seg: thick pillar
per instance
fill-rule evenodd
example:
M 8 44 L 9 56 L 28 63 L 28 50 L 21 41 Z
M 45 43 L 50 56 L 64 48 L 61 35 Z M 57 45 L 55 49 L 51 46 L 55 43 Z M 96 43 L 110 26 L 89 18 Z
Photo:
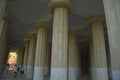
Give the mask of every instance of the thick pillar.
M 79 46 L 80 48 L 80 46 L 77 42 L 76 46 L 77 52 L 76 56 L 77 55 L 76 59 L 77 57 L 77 79 L 80 79 L 81 73 L 81 57 L 80 53 L 81 55 L 80 50 Z
M 51 57 L 51 45 L 49 44 L 48 43 L 46 47 L 45 60 L 45 77 L 48 78 L 49 78 L 50 74 L 50 69 Z
M 17 64 L 18 66 L 22 66 L 23 58 L 23 52 L 24 54 L 23 48 L 19 48 L 21 49 L 18 49 L 17 54 Z
M 3 31 L 4 21 L 5 23 L 4 19 L 2 19 L 0 25 L 0 38 L 2 35 L 2 29 Z
M 0 25 L 1 23 L 2 17 L 3 17 L 6 5 L 7 1 L 8 0 L 0 0 Z
M 72 33 L 73 34 L 69 34 L 69 43 L 68 41 L 69 45 L 68 51 L 69 49 L 68 54 L 68 80 L 77 80 L 79 76 L 78 77 L 78 73 L 80 66 L 78 66 L 79 62 L 78 64 L 78 56 L 79 58 L 77 48 L 78 48 L 77 45 L 76 34 Z
M 26 39 L 28 40 L 25 40 L 24 47 L 25 47 L 24 60 L 23 64 L 25 73 L 26 75 L 27 67 L 27 62 L 28 58 L 29 46 L 30 40 Z
M 93 49 L 93 39 L 90 39 L 89 42 L 90 47 L 89 45 L 90 49 L 90 75 L 92 79 L 93 80 L 95 80 L 95 75 L 93 75 L 93 69 L 92 68 L 94 67 L 95 59 L 94 60 L 95 57 Z
M 33 80 L 44 80 L 44 64 L 46 49 L 46 36 L 47 38 L 46 32 L 47 32 L 46 28 L 48 25 L 48 23 L 43 21 L 39 22 L 34 25 L 37 27 L 37 37 L 36 50 L 35 57 L 34 72 L 34 76 Z
M 30 33 L 29 36 L 30 40 L 29 49 L 28 57 L 27 68 L 26 77 L 32 79 L 33 78 L 34 66 L 35 53 L 36 45 L 36 33 Z
M 72 5 L 72 4 L 73 3 L 68 0 L 50 0 L 48 5 L 50 9 L 51 10 L 53 10 L 50 12 L 53 12 L 53 30 L 52 45 L 52 51 L 51 66 L 51 73 L 50 80 L 67 80 L 67 58 L 68 54 L 67 56 L 68 51 L 67 53 L 68 45 L 68 12 Z
M 7 19 L 6 21 L 7 16 L 5 14 L 4 17 L 2 19 L 2 23 L 0 25 L 0 68 L 4 68 L 2 67 L 4 63 L 5 65 L 5 59 L 7 52 L 6 54 L 7 45 L 6 47 L 7 43 Z
M 93 42 L 93 46 L 92 59 L 93 59 L 92 62 L 93 60 L 91 67 L 92 65 L 91 69 L 92 73 L 92 80 L 108 80 L 108 72 L 107 65 L 106 52 L 105 43 L 104 34 L 102 20 L 98 20 L 97 18 L 93 18 L 94 22 L 93 20 L 91 27 L 92 25 L 92 30 Z
M 110 71 L 112 76 L 112 80 L 120 80 L 120 61 L 119 63 L 120 59 L 120 36 L 119 38 L 120 30 L 120 0 L 103 0 L 104 7 L 106 20 L 107 25 L 108 37 L 109 45 L 110 49 L 110 53 L 111 67 L 111 71 Z

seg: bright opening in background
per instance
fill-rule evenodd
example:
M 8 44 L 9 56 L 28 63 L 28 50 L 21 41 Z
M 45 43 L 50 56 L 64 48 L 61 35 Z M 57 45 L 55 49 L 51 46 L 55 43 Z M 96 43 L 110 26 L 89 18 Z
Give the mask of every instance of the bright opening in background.
M 17 56 L 16 52 L 10 52 L 8 56 L 8 59 L 7 64 L 8 62 L 11 66 L 12 65 L 16 64 L 17 60 Z

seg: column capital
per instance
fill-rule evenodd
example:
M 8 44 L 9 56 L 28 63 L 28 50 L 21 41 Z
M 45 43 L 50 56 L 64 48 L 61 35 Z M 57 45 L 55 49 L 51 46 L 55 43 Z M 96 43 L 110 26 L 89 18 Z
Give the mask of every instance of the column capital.
M 2 18 L 4 19 L 8 19 L 8 13 L 4 13 Z
M 30 32 L 29 34 L 28 32 L 28 37 L 29 39 L 37 36 L 36 34 L 38 34 L 34 32 Z
M 37 21 L 32 24 L 35 26 L 35 27 L 37 31 L 40 27 L 49 28 L 50 28 L 51 25 L 47 22 L 49 21 L 44 21 L 40 20 L 42 21 Z
M 24 45 L 29 43 L 30 40 L 29 39 L 25 39 L 24 41 Z
M 99 16 L 92 16 L 88 18 L 86 22 L 88 23 L 86 24 L 90 24 L 99 22 L 104 23 L 105 21 L 105 16 L 101 15 Z
M 70 34 L 75 34 L 76 35 L 81 31 L 77 30 L 71 29 L 73 30 L 69 30 L 68 34 L 69 33 Z
M 49 11 L 53 13 L 53 10 L 58 7 L 64 7 L 69 9 L 67 10 L 71 10 L 73 7 L 73 0 L 49 0 L 48 5 L 48 7 Z
M 2 17 L 2 19 L 4 19 L 7 23 L 11 23 L 17 20 L 16 19 L 16 18 L 10 15 L 9 13 L 5 12 Z

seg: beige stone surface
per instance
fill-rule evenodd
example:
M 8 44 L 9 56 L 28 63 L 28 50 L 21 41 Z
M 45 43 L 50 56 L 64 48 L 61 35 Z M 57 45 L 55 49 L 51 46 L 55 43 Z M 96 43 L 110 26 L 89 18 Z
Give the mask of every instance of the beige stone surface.
M 6 25 L 7 25 L 4 20 L 3 23 L 4 21 L 3 25 L 0 27 L 3 27 L 1 31 L 0 42 L 0 51 L 1 55 L 0 62 L 1 64 L 5 62 L 6 51 L 7 41 L 7 35 L 6 37 L 7 33 L 7 29 Z
M 119 63 L 120 59 L 120 36 L 119 38 L 120 30 L 120 13 L 119 15 L 120 11 L 120 1 L 118 0 L 103 0 L 104 7 L 105 11 L 106 23 L 107 23 L 108 37 L 109 44 L 110 50 L 111 67 L 110 71 L 109 69 L 111 76 L 112 74 L 112 79 L 115 80 L 120 80 L 120 61 Z
M 103 68 L 107 67 L 107 63 L 106 54 L 105 42 L 104 35 L 103 26 L 102 22 L 98 21 L 97 22 L 93 22 L 92 24 L 92 28 L 93 42 L 93 58 L 92 56 L 93 60 L 91 61 L 95 61 L 94 62 L 92 66 L 95 67 L 102 68 L 103 66 Z
M 44 64 L 45 70 L 45 76 L 50 76 L 50 70 L 51 58 L 51 45 L 49 44 L 48 43 L 46 47 L 45 60 L 45 66 Z
M 72 67 L 76 68 L 78 65 L 77 61 L 78 57 L 77 59 L 78 56 L 77 53 L 78 55 L 77 50 L 77 46 L 76 35 L 74 34 L 69 34 L 68 38 L 69 36 L 68 40 L 69 38 L 69 43 L 68 41 L 69 45 L 68 58 L 68 66 L 74 68 Z
M 23 61 L 23 57 L 24 51 L 23 53 L 23 48 L 19 49 L 17 51 L 17 64 L 18 66 L 22 66 Z
M 119 54 L 120 50 L 120 38 L 118 37 L 120 33 L 120 20 L 118 6 L 119 8 L 119 1 L 117 0 L 104 0 L 104 4 L 106 19 L 108 32 L 108 36 L 110 48 L 111 61 L 112 69 L 116 69 L 114 70 L 119 69 L 120 69 L 120 65 L 119 60 L 120 60 L 119 56 L 120 56 Z
M 52 46 L 52 56 L 51 67 L 56 67 L 61 68 L 65 67 L 63 68 L 67 68 L 67 55 L 68 41 L 68 10 L 66 8 L 60 7 L 58 9 L 57 7 L 54 11 L 53 20 L 53 31 Z
M 0 21 L 1 21 L 4 14 L 5 9 L 7 1 L 8 0 L 0 0 Z
M 33 77 L 34 65 L 35 54 L 36 44 L 36 33 L 30 33 L 29 36 L 30 40 L 29 51 L 28 56 L 27 69 L 27 76 L 31 78 Z
M 25 48 L 24 56 L 24 60 L 23 65 L 26 73 L 27 67 L 28 54 L 29 48 L 30 40 L 25 40 L 24 46 Z
M 35 58 L 35 62 L 34 66 L 38 67 L 42 66 L 40 67 L 44 67 L 44 62 L 46 49 L 46 38 L 47 34 L 46 36 L 46 29 L 44 24 L 42 27 L 41 25 L 38 29 L 37 34 L 37 38 L 36 49 Z
M 28 56 L 28 64 L 26 65 L 30 66 L 33 66 L 34 62 L 35 49 L 36 45 L 36 34 L 34 33 L 30 33 L 30 37 L 29 35 L 30 39 L 29 51 Z

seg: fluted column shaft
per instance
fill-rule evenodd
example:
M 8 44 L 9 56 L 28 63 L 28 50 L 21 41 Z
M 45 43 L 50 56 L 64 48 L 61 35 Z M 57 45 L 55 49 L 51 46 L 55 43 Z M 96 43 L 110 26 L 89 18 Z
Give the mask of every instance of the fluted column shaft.
M 112 80 L 120 80 L 120 61 L 119 63 L 120 59 L 120 36 L 119 38 L 120 30 L 120 1 L 118 0 L 103 0 L 104 7 L 106 20 L 108 35 L 109 47 L 110 47 L 109 51 L 110 49 L 110 57 L 111 65 L 111 69 L 109 69 L 110 75 L 112 75 Z
M 29 46 L 30 42 L 31 41 L 27 40 L 25 42 L 24 48 L 25 47 L 24 60 L 24 64 L 23 62 L 25 73 L 26 75 L 27 67 L 27 62 L 28 58 Z
M 1 22 L 5 9 L 7 1 L 8 0 L 0 0 L 0 25 L 1 23 Z
M 44 80 L 44 64 L 46 49 L 46 29 L 44 25 L 46 24 L 42 25 L 44 26 L 39 26 L 37 30 L 38 30 L 37 33 L 37 38 L 36 49 L 35 58 L 34 71 L 34 76 L 33 80 Z
M 58 79 L 63 80 L 67 80 L 67 58 L 68 54 L 67 56 L 68 41 L 68 9 L 63 7 L 59 7 L 54 9 L 53 20 L 53 31 L 52 46 L 52 53 L 51 68 L 51 80 L 60 80 Z
M 77 68 L 78 66 L 77 73 L 77 79 L 79 79 L 81 75 L 81 57 L 80 53 L 81 55 L 79 45 L 77 43 Z
M 17 54 L 17 65 L 22 66 L 23 58 L 23 48 L 19 48 L 21 49 L 18 49 Z
M 5 20 L 6 19 L 1 20 L 3 21 L 0 27 L 3 27 L 1 28 L 0 39 L 0 70 L 5 62 L 5 58 L 7 53 L 5 53 L 6 45 L 6 43 L 7 39 L 6 41 L 7 34 L 7 30 L 6 26 L 7 24 Z
M 27 69 L 26 77 L 29 78 L 33 79 L 31 78 L 33 78 L 34 66 L 35 53 L 36 45 L 36 34 L 34 33 L 30 33 L 30 37 L 29 35 L 30 39 L 29 51 L 28 56 Z
M 0 38 L 2 36 L 2 32 L 4 23 L 5 22 L 3 18 L 0 23 Z
M 79 57 L 77 48 L 79 47 L 77 47 L 76 34 L 69 34 L 69 39 L 68 37 L 69 41 L 68 44 L 69 42 L 69 46 L 68 50 L 69 48 L 68 57 L 68 80 L 77 80 L 79 76 L 78 74 L 79 68 L 80 68 L 78 59 Z
M 50 69 L 51 57 L 51 48 L 50 44 L 47 44 L 46 48 L 45 59 L 45 76 L 48 77 L 50 76 Z
M 51 64 L 51 73 L 50 80 L 67 80 L 67 62 L 68 50 L 67 52 L 68 48 L 68 13 L 72 7 L 73 6 L 72 1 L 73 0 L 50 0 L 48 4 L 48 7 L 51 12 L 52 12 L 53 16 L 53 28 L 52 43 Z
M 92 69 L 92 80 L 108 80 L 108 76 L 107 65 L 106 53 L 105 42 L 104 35 L 103 26 L 102 22 L 98 21 L 92 23 L 92 28 L 93 42 L 93 54 L 92 52 L 93 56 L 92 54 L 93 61 L 92 59 L 93 63 L 92 61 L 93 64 L 92 65 L 91 71 Z

